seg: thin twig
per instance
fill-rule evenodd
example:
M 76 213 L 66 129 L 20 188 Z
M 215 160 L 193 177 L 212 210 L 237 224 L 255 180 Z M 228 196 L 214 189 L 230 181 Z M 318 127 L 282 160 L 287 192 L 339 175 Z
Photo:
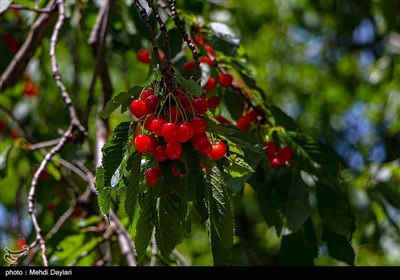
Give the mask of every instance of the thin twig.
M 54 10 L 53 9 L 49 8 L 43 8 L 43 9 L 31 7 L 24 6 L 16 4 L 12 4 L 8 7 L 12 9 L 22 10 L 26 10 L 39 13 L 50 13 Z
M 150 266 L 156 266 L 156 263 L 158 250 L 156 242 L 155 233 L 155 228 L 153 228 L 153 231 L 151 239 L 152 246 L 151 253 L 152 254 L 150 262 Z
M 31 27 L 30 32 L 27 37 L 25 41 L 1 76 L 0 81 L 0 93 L 4 91 L 6 87 L 14 85 L 20 78 L 23 74 L 28 63 L 35 53 L 36 49 L 40 46 L 42 40 L 46 34 L 47 29 L 49 28 L 52 21 L 56 15 L 56 0 L 51 0 L 45 9 L 48 9 L 52 12 L 48 13 L 42 13 Z
M 18 118 L 15 117 L 12 111 L 0 103 L 0 109 L 6 113 L 15 123 L 29 142 L 34 142 L 34 141 L 31 134 L 25 127 Z
M 60 140 L 60 138 L 56 138 L 58 139 L 54 139 L 42 142 L 32 144 L 28 144 L 24 147 L 28 150 L 31 151 L 39 150 L 45 148 L 52 147 L 58 144 Z
M 158 6 L 154 5 L 153 0 L 147 0 L 147 2 L 149 6 L 153 11 L 154 15 L 156 19 L 159 24 L 162 36 L 166 50 L 166 59 L 167 65 L 165 69 L 163 74 L 166 75 L 167 80 L 166 81 L 168 85 L 172 86 L 172 80 L 173 76 L 172 75 L 171 54 L 171 50 L 170 45 L 169 38 L 166 26 L 164 22 L 160 16 L 158 12 Z
M 157 2 L 161 9 L 162 8 L 168 16 L 172 16 L 171 10 L 169 9 L 168 5 L 164 3 L 165 2 L 161 0 L 157 0 Z
M 174 249 L 173 252 L 172 252 L 174 256 L 175 256 L 182 266 L 189 266 L 189 263 L 181 253 L 176 249 Z
M 51 67 L 53 76 L 60 91 L 66 105 L 68 109 L 70 117 L 70 121 L 72 125 L 71 134 L 77 129 L 81 133 L 80 138 L 87 136 L 87 131 L 82 125 L 77 116 L 77 114 L 67 90 L 62 81 L 61 74 L 59 71 L 56 56 L 56 46 L 58 39 L 59 34 L 64 22 L 65 16 L 65 9 L 63 0 L 57 0 L 58 9 L 59 13 L 57 21 L 51 37 L 50 46 L 50 51 Z
M 171 7 L 171 14 L 175 24 L 180 32 L 184 40 L 188 46 L 191 51 L 197 67 L 198 77 L 200 80 L 201 74 L 199 59 L 198 53 L 195 46 L 190 39 L 188 34 L 183 23 L 178 14 L 176 8 L 176 1 L 174 0 L 169 0 L 169 3 Z
M 71 203 L 70 207 L 63 213 L 49 232 L 47 233 L 45 237 L 47 240 L 52 238 L 59 230 L 68 220 L 73 214 L 75 210 L 77 204 L 77 200 L 75 198 Z
M 159 54 L 158 45 L 155 39 L 156 37 L 151 25 L 150 21 L 145 9 L 142 7 L 139 1 L 140 0 L 135 0 L 135 4 L 140 15 L 141 16 L 146 28 L 149 33 L 150 38 L 152 43 L 153 51 L 154 52 L 157 63 L 160 67 L 162 69 L 163 69 L 163 65 L 161 64 L 161 60 Z

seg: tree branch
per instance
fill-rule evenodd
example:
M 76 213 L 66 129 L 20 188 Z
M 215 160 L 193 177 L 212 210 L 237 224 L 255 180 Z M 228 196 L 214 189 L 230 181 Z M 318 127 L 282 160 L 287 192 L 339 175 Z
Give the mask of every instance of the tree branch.
M 22 132 L 29 142 L 34 142 L 34 141 L 31 134 L 25 127 L 18 118 L 15 117 L 12 111 L 0 103 L 0 109 L 6 113 L 15 123 Z
M 24 43 L 18 51 L 11 62 L 1 76 L 0 81 L 0 93 L 4 91 L 7 87 L 14 85 L 20 78 L 23 74 L 28 63 L 35 53 L 36 49 L 40 46 L 42 40 L 46 34 L 46 32 L 56 15 L 56 0 L 52 0 L 46 7 L 51 12 L 41 14 L 32 26 L 31 30 L 26 39 Z

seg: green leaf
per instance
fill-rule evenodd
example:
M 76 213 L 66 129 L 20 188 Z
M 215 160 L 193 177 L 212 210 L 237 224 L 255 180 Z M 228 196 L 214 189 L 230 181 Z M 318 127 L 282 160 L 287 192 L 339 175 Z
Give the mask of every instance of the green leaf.
M 177 28 L 173 28 L 168 31 L 168 34 L 170 42 L 174 42 L 170 45 L 171 51 L 171 58 L 173 59 L 177 54 L 181 52 L 183 43 L 182 36 L 178 29 Z
M 156 201 L 152 192 L 152 188 L 148 192 L 144 193 L 144 195 L 139 215 L 138 221 L 136 226 L 135 245 L 136 252 L 138 256 L 139 262 L 143 258 L 145 254 L 151 238 L 153 231 Z
M 222 175 L 218 168 L 215 165 L 211 170 L 207 171 L 207 183 L 206 185 L 208 202 L 209 212 L 208 228 L 214 265 L 227 265 L 229 260 L 234 236 L 234 229 L 233 218 L 230 199 L 227 191 L 224 185 Z
M 383 196 L 392 206 L 397 208 L 400 209 L 400 193 L 399 182 L 394 181 L 392 182 L 378 183 L 375 188 L 375 190 Z
M 140 175 L 140 170 L 142 153 L 136 152 L 130 156 L 128 162 L 127 170 L 129 166 L 130 175 L 129 178 L 129 182 L 127 185 L 127 190 L 125 198 L 124 208 L 127 215 L 129 219 L 129 224 L 132 223 L 136 206 L 137 197 L 139 189 Z
M 229 91 L 224 96 L 224 102 L 232 118 L 236 120 L 237 119 L 242 116 L 242 114 L 244 110 L 244 103 L 242 99 L 239 95 L 240 94 L 235 94 Z
M 2 179 L 6 177 L 7 175 L 7 163 L 10 152 L 12 150 L 13 146 L 14 145 L 9 145 L 8 147 L 4 149 L 4 150 L 0 156 L 0 179 Z
M 350 243 L 345 236 L 337 234 L 332 232 L 328 229 L 324 227 L 322 239 L 326 241 L 328 248 L 330 256 L 331 256 L 346 263 L 350 265 L 354 265 L 355 258 L 355 254 L 353 249 Z
M 175 78 L 178 85 L 179 85 L 185 89 L 185 92 L 189 92 L 192 96 L 200 97 L 203 91 L 200 85 L 195 81 L 191 79 L 186 79 L 183 77 L 177 74 L 175 74 Z
M 102 242 L 102 237 L 92 238 L 94 237 L 88 238 L 84 234 L 80 233 L 75 235 L 70 235 L 66 237 L 58 244 L 57 248 L 54 252 L 56 258 L 58 262 L 63 264 L 68 265 L 78 258 L 83 253 L 87 252 L 91 250 Z
M 96 179 L 97 199 L 99 207 L 103 216 L 107 218 L 108 218 L 109 208 L 110 210 L 111 196 L 111 189 L 104 186 L 104 171 L 103 167 L 98 167 L 96 173 Z
M 214 47 L 216 49 L 222 52 L 228 56 L 233 56 L 236 52 L 239 46 L 239 41 L 240 43 L 238 36 L 234 33 L 232 29 L 225 24 L 224 23 L 216 22 L 212 22 L 211 21 L 210 26 L 215 35 L 212 37 L 214 37 L 211 43 Z
M 323 184 L 317 181 L 316 186 L 316 191 L 318 203 L 318 210 L 323 224 L 326 228 L 332 232 L 340 235 L 347 236 L 353 232 L 354 228 L 354 217 L 352 213 L 346 197 L 340 190 Z
M 300 129 L 299 128 L 296 122 L 289 116 L 278 107 L 271 105 L 270 107 L 270 111 L 274 118 L 274 124 L 277 126 L 282 126 L 287 130 L 293 131 L 297 131 Z
M 111 187 L 111 179 L 116 171 L 120 165 L 123 158 L 127 152 L 127 147 L 128 139 L 130 131 L 131 122 L 122 122 L 116 127 L 114 131 L 111 139 L 108 143 L 103 146 L 102 151 L 103 154 L 102 165 L 104 169 L 104 187 Z
M 225 138 L 241 147 L 254 151 L 258 153 L 263 153 L 262 150 L 258 150 L 254 148 L 254 147 L 248 140 L 246 134 L 245 134 L 235 126 L 226 124 L 221 124 L 217 123 L 209 118 L 208 119 L 207 117 L 203 119 L 206 121 L 207 129 L 208 132 L 225 137 Z
M 293 232 L 297 231 L 307 219 L 310 215 L 310 207 L 308 197 L 308 190 L 303 181 L 299 175 L 288 172 L 269 182 L 265 186 L 258 189 L 258 196 L 260 208 L 264 218 L 269 226 L 275 226 L 278 233 L 280 234 L 283 227 L 287 227 Z
M 317 257 L 318 250 L 315 233 L 311 218 L 310 217 L 297 232 L 287 235 L 282 237 L 280 253 L 280 265 L 285 266 L 313 266 L 314 264 L 313 258 Z
M 228 173 L 231 177 L 236 178 L 238 178 L 254 173 L 254 171 L 252 167 L 241 158 L 237 157 L 233 158 L 230 158 L 225 162 L 228 163 L 224 165 L 224 171 Z
M 179 201 L 175 201 L 168 197 L 160 197 L 157 202 L 157 219 L 155 228 L 156 230 L 155 234 L 156 238 L 157 245 L 162 255 L 166 258 L 170 255 L 172 251 L 176 246 L 178 244 L 182 242 L 183 234 L 183 229 L 181 213 L 182 207 L 179 206 Z
M 128 100 L 132 100 L 138 98 L 143 88 L 138 86 L 136 86 L 129 89 L 129 90 L 125 92 L 121 92 L 117 95 L 112 98 L 106 105 L 104 109 L 100 114 L 100 117 L 104 119 L 108 118 L 119 106 Z M 122 114 L 122 109 L 121 112 Z

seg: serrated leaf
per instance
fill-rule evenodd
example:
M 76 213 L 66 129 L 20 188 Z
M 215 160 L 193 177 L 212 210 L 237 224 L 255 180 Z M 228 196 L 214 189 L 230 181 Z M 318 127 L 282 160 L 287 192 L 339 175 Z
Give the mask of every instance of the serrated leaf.
M 328 248 L 329 251 L 329 255 L 350 265 L 354 265 L 355 258 L 355 254 L 353 249 L 349 241 L 346 237 L 332 232 L 326 228 L 324 228 L 323 233 L 322 239 L 326 241 Z
M 156 201 L 154 197 L 152 189 L 144 194 L 143 201 L 141 205 L 141 209 L 140 209 L 138 221 L 136 226 L 135 245 L 136 252 L 138 256 L 139 262 L 143 258 L 145 254 L 151 238 L 153 232 L 155 211 Z
M 121 122 L 115 129 L 113 133 L 112 137 L 108 143 L 103 146 L 102 150 L 103 156 L 102 161 L 102 165 L 104 169 L 104 187 L 111 187 L 111 179 L 116 171 L 120 165 L 124 157 L 127 152 L 127 147 L 128 139 L 130 132 L 130 128 L 131 122 Z
M 128 100 L 132 100 L 138 98 L 143 88 L 138 86 L 136 86 L 129 89 L 129 90 L 125 92 L 121 92 L 112 98 L 106 105 L 104 109 L 100 114 L 100 117 L 104 119 L 108 118 L 119 106 Z
M 155 228 L 156 229 L 155 234 L 158 249 L 159 249 L 162 255 L 166 258 L 170 255 L 172 251 L 176 246 L 178 244 L 182 242 L 183 234 L 183 230 L 181 214 L 181 207 L 179 207 L 178 202 L 173 200 L 168 197 L 160 197 L 157 202 L 157 218 Z
M 8 147 L 4 149 L 4 150 L 0 156 L 0 179 L 2 179 L 6 177 L 7 173 L 7 163 L 10 152 L 12 149 L 13 145 L 9 145 Z
M 242 177 L 249 174 L 254 173 L 254 171 L 252 167 L 241 158 L 237 157 L 233 158 L 228 158 L 224 167 L 225 172 L 227 172 L 231 177 L 236 178 Z
M 230 251 L 233 245 L 234 231 L 233 215 L 232 214 L 230 198 L 228 193 L 224 185 L 222 174 L 215 165 L 211 170 L 207 171 L 207 184 L 206 184 L 209 213 L 208 228 L 214 265 L 226 265 L 230 257 Z
M 267 182 L 265 186 L 260 186 L 258 190 L 258 198 L 261 211 L 265 220 L 269 226 L 275 226 L 278 233 L 280 234 L 283 227 L 286 227 L 295 233 L 307 219 L 310 215 L 310 207 L 308 199 L 308 190 L 303 181 L 299 175 L 288 172 L 269 182 Z
M 314 262 L 313 260 L 317 255 L 318 250 L 314 228 L 310 217 L 297 232 L 287 235 L 282 237 L 280 253 L 280 265 L 285 266 L 313 266 Z
M 137 197 L 139 189 L 140 173 L 141 160 L 142 154 L 138 152 L 136 152 L 129 157 L 127 168 L 127 170 L 129 165 L 130 176 L 129 177 L 129 181 L 127 185 L 127 190 L 125 198 L 124 209 L 129 219 L 129 224 L 131 224 L 133 220 L 135 208 L 136 208 Z
M 104 186 L 104 171 L 103 167 L 98 167 L 96 173 L 96 180 L 97 198 L 98 204 L 102 214 L 104 217 L 108 218 L 109 208 L 110 210 L 111 196 L 111 189 Z
M 316 186 L 316 192 L 318 203 L 318 209 L 323 225 L 329 230 L 333 232 L 344 236 L 348 236 L 353 232 L 354 228 L 354 217 L 351 211 L 346 197 L 340 190 L 323 184 L 317 181 Z
M 207 131 L 214 134 L 222 136 L 226 138 L 230 141 L 243 148 L 246 148 L 253 151 L 258 153 L 262 153 L 262 150 L 258 150 L 254 148 L 254 147 L 248 140 L 246 134 L 245 134 L 235 126 L 226 124 L 219 124 L 208 118 L 203 118 L 206 122 L 207 127 Z
M 191 79 L 186 79 L 183 77 L 177 74 L 175 75 L 176 81 L 176 82 L 188 92 L 193 96 L 200 97 L 202 93 L 202 89 L 200 85 L 195 81 Z

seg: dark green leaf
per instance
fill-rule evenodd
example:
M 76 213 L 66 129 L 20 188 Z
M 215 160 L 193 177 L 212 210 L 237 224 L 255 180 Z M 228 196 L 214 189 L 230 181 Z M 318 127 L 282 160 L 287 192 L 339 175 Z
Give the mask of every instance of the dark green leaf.
M 138 86 L 134 86 L 136 87 L 131 88 L 126 92 L 121 92 L 117 95 L 112 98 L 106 105 L 104 109 L 100 114 L 100 117 L 104 118 L 104 119 L 109 117 L 119 106 L 128 100 L 132 100 L 138 98 L 143 88 Z
M 241 158 L 237 157 L 233 158 L 228 158 L 225 165 L 224 164 L 224 169 L 231 177 L 236 178 L 237 178 L 254 173 L 254 171 L 252 167 Z
M 394 181 L 392 185 L 391 182 L 389 182 L 381 183 L 377 184 L 376 188 L 375 188 L 377 192 L 381 193 L 386 200 L 392 205 L 397 208 L 400 209 L 400 193 L 399 182 Z
M 232 213 L 230 199 L 227 191 L 224 185 L 222 175 L 218 168 L 215 166 L 209 171 L 207 171 L 207 185 L 206 183 L 209 211 L 208 229 L 210 237 L 212 254 L 213 256 L 214 265 L 226 265 L 230 257 L 230 251 L 233 244 L 234 232 L 233 216 Z
M 177 28 L 173 28 L 175 29 L 171 29 L 168 31 L 169 41 L 174 43 L 170 44 L 171 52 L 171 58 L 173 58 L 180 52 L 181 52 L 183 44 L 182 44 L 183 42 L 181 34 Z
M 104 186 L 104 171 L 103 167 L 98 167 L 96 173 L 96 185 L 98 200 L 98 204 L 101 211 L 104 217 L 108 218 L 108 213 L 110 208 L 111 198 L 111 189 Z
M 155 236 L 156 236 L 157 247 L 158 247 L 162 255 L 166 258 L 170 255 L 172 251 L 176 246 L 178 244 L 182 242 L 183 232 L 182 219 L 181 214 L 182 207 L 179 207 L 179 202 L 175 201 L 168 197 L 162 197 L 158 198 L 157 205 L 157 218 L 155 228 L 156 232 Z
M 121 163 L 123 158 L 127 152 L 127 148 L 128 138 L 130 131 L 131 122 L 121 122 L 115 129 L 112 136 L 111 140 L 107 144 L 103 146 L 102 151 L 103 154 L 102 165 L 104 169 L 104 187 L 111 187 L 111 179 Z
M 345 195 L 338 189 L 330 187 L 319 182 L 317 182 L 317 187 L 316 191 L 318 203 L 318 210 L 322 221 L 325 227 L 329 230 L 333 232 L 344 236 L 348 236 L 353 232 L 354 228 L 354 218 L 347 200 Z
M 314 264 L 313 260 L 317 255 L 318 250 L 317 245 L 314 229 L 311 218 L 309 218 L 297 232 L 287 235 L 282 237 L 280 255 L 280 264 L 283 266 L 313 266 Z
M 151 190 L 145 193 L 143 199 L 136 228 L 135 242 L 135 246 L 139 261 L 142 259 L 145 254 L 153 232 L 155 212 L 156 201 L 153 194 Z
M 328 248 L 330 256 L 331 256 L 346 263 L 350 265 L 354 265 L 355 258 L 355 254 L 353 249 L 350 243 L 345 236 L 337 234 L 332 232 L 328 229 L 324 227 L 322 239 L 326 241 L 327 243 Z
M 289 228 L 292 232 L 296 232 L 307 219 L 310 215 L 310 207 L 308 199 L 308 191 L 304 183 L 299 175 L 288 172 L 269 182 L 264 186 L 259 186 L 258 193 L 259 204 L 263 215 L 268 225 L 276 227 L 278 233 L 280 233 L 283 227 Z
M 177 83 L 187 91 L 184 92 L 188 92 L 193 96 L 200 97 L 202 93 L 202 89 L 199 84 L 195 81 L 191 79 L 186 79 L 183 77 L 176 74 L 175 76 L 176 80 Z
M 231 92 L 226 92 L 224 96 L 224 102 L 232 118 L 236 120 L 237 119 L 242 116 L 242 114 L 244 110 L 244 103 L 241 97 L 237 94 L 235 94 Z
M 139 189 L 140 173 L 141 159 L 142 153 L 136 152 L 130 157 L 128 162 L 130 174 L 129 178 L 129 182 L 127 185 L 127 190 L 125 198 L 124 208 L 127 215 L 129 219 L 130 224 L 132 223 Z
M 239 45 L 239 39 L 237 35 L 225 24 L 218 22 L 213 22 L 209 24 L 215 35 L 211 43 L 214 47 L 216 49 L 220 51 L 229 56 L 231 56 L 235 54 L 237 49 Z
M 287 130 L 293 131 L 297 131 L 300 129 L 299 128 L 295 121 L 278 107 L 271 105 L 270 110 L 274 118 L 275 124 L 276 125 L 282 126 Z

